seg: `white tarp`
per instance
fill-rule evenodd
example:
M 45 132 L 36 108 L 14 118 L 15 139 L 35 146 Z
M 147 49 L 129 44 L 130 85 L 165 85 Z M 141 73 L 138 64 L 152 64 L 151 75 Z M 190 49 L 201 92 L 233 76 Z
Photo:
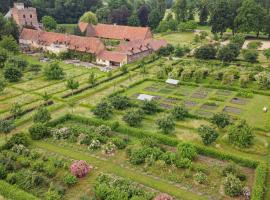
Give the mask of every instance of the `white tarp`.
M 174 85 L 177 85 L 179 82 L 179 80 L 172 79 L 168 79 L 167 78 L 166 83 Z
M 144 94 L 140 94 L 137 99 L 143 101 L 148 100 L 146 101 L 150 101 L 155 97 L 150 95 Z

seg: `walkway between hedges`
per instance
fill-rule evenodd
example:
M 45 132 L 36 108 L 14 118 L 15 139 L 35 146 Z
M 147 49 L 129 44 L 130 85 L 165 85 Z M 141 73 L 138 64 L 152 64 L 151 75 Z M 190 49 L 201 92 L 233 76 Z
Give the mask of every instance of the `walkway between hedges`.
M 34 142 L 34 146 L 47 150 L 72 159 L 79 159 L 87 161 L 90 165 L 90 163 L 96 167 L 101 169 L 101 171 L 107 173 L 111 173 L 121 177 L 128 178 L 136 182 L 146 186 L 162 192 L 168 193 L 174 196 L 178 199 L 193 200 L 207 200 L 207 198 L 185 190 L 178 187 L 163 180 L 154 178 L 123 167 L 119 165 L 114 164 L 107 160 L 98 158 L 82 152 L 75 151 L 68 147 L 62 147 L 54 145 L 49 143 L 43 142 Z

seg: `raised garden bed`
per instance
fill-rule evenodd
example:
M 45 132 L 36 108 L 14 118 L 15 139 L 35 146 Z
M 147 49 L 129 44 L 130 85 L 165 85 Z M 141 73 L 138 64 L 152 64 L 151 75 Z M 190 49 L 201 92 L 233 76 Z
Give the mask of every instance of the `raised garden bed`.
M 230 102 L 233 104 L 244 105 L 246 105 L 248 102 L 248 100 L 242 98 L 234 97 L 233 100 L 232 98 Z
M 223 111 L 231 114 L 235 114 L 238 115 L 242 113 L 244 111 L 242 109 L 234 107 L 229 106 L 225 106 L 223 110 Z

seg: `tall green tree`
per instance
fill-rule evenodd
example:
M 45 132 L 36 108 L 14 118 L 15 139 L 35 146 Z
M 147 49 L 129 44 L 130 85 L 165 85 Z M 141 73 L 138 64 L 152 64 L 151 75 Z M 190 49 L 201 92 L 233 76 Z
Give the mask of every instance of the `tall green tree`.
M 188 17 L 187 2 L 186 0 L 176 0 L 176 1 L 173 7 L 173 10 L 175 14 L 176 18 L 179 22 L 184 22 L 186 21 Z
M 44 16 L 41 21 L 44 27 L 47 31 L 55 30 L 57 27 L 57 23 L 53 17 L 49 16 Z
M 95 25 L 99 22 L 98 21 L 96 14 L 92 13 L 94 12 L 89 11 L 87 12 L 85 12 L 81 17 L 79 21 L 82 22 L 83 22 Z
M 240 31 L 249 33 L 249 32 L 255 31 L 257 35 L 257 38 L 262 30 L 263 32 L 264 25 L 266 22 L 266 18 L 267 14 L 265 9 L 260 5 L 253 0 L 244 0 L 244 1 L 241 7 L 239 8 L 237 18 L 236 16 L 235 22 L 237 26 L 238 26 Z

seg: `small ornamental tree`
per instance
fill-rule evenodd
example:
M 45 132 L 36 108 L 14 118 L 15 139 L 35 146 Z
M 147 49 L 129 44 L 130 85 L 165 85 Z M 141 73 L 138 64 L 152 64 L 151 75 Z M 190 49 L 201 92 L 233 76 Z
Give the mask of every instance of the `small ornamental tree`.
M 5 36 L 1 39 L 3 40 L 0 40 L 0 48 L 6 49 L 8 51 L 17 54 L 15 53 L 19 53 L 20 49 L 18 44 L 16 40 L 11 36 Z
M 92 86 L 96 84 L 97 80 L 96 76 L 94 72 L 91 72 L 88 79 L 89 84 L 93 85 Z
M 96 16 L 93 12 L 89 11 L 87 12 L 85 12 L 81 17 L 79 21 L 81 22 L 88 23 L 94 25 L 96 25 L 98 22 L 98 20 Z
M 224 128 L 230 124 L 230 119 L 229 115 L 228 115 L 224 113 L 217 113 L 216 115 L 215 113 L 211 120 L 212 123 L 218 126 L 218 128 Z
M 168 115 L 163 117 L 159 119 L 158 119 L 156 123 L 157 123 L 158 129 L 160 129 L 163 133 L 168 134 L 174 131 L 175 129 L 175 123 L 173 117 L 170 115 Z
M 86 176 L 87 176 L 91 169 L 91 165 L 90 167 L 85 161 L 81 160 L 77 161 L 76 161 L 71 164 L 70 169 L 71 173 L 78 178 L 82 178 Z
M 129 126 L 134 126 L 132 127 L 138 126 L 140 125 L 143 118 L 143 115 L 141 110 L 139 109 L 131 109 L 129 110 L 124 114 L 123 119 Z
M 115 109 L 119 110 L 123 110 L 131 106 L 131 103 L 129 98 L 125 96 L 116 95 L 114 96 L 109 98 L 109 100 L 111 104 Z
M 205 145 L 209 145 L 216 141 L 217 137 L 218 139 L 218 134 L 212 127 L 204 125 L 203 125 L 199 127 L 198 131 L 200 136 L 201 136 L 202 140 Z
M 225 178 L 223 182 L 224 190 L 226 195 L 233 197 L 239 196 L 242 192 L 243 187 L 241 182 L 240 179 L 231 174 L 228 174 Z
M 40 107 L 37 111 L 33 118 L 34 120 L 34 122 L 46 123 L 47 122 L 51 119 L 51 116 L 48 110 L 49 109 L 47 109 L 44 107 Z
M 171 113 L 173 117 L 177 120 L 183 120 L 188 117 L 189 114 L 187 109 L 183 106 L 176 106 L 172 109 Z
M 242 148 L 246 148 L 250 147 L 253 143 L 254 137 L 255 137 L 252 129 L 250 128 L 245 120 L 242 120 L 230 126 L 228 130 L 228 138 L 230 143 Z
M 157 113 L 159 110 L 158 103 L 156 101 L 152 100 L 151 101 L 145 100 L 142 105 L 141 108 L 144 113 L 147 114 L 151 115 Z
M 204 45 L 196 49 L 194 53 L 195 58 L 202 59 L 206 59 L 206 60 L 210 59 L 214 59 L 216 56 L 217 51 L 215 47 L 213 45 L 209 44 L 205 45 Z
M 10 82 L 17 82 L 21 79 L 23 75 L 21 70 L 16 67 L 11 65 L 7 65 L 4 70 L 4 75 L 5 79 L 6 79 Z
M 186 143 L 180 143 L 177 147 L 177 153 L 180 158 L 186 158 L 192 160 L 193 160 L 197 157 L 197 153 L 196 149 L 192 144 Z
M 100 102 L 93 110 L 94 115 L 95 115 L 100 118 L 103 119 L 109 119 L 112 113 L 112 107 L 108 102 L 103 100 L 103 101 Z
M 44 73 L 46 78 L 49 80 L 60 80 L 64 78 L 64 72 L 62 68 L 60 67 L 58 63 L 52 63 L 54 64 L 50 64 L 47 68 L 46 67 Z
M 75 79 L 69 79 L 67 82 L 67 88 L 71 90 L 72 94 L 73 97 L 74 91 L 75 90 L 79 88 L 79 82 L 74 80 Z

